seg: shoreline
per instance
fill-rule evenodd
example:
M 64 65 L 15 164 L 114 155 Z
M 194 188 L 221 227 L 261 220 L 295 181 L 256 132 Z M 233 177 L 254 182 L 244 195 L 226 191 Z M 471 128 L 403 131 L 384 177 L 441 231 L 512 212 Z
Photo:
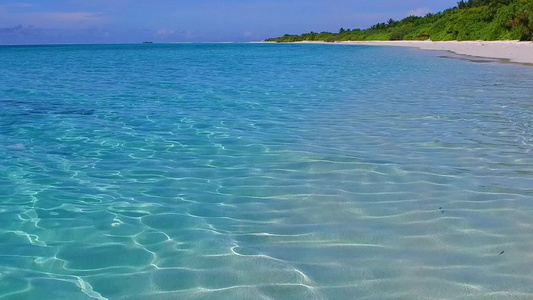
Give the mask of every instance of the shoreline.
M 456 54 L 480 58 L 487 58 L 503 60 L 504 62 L 508 62 L 533 65 L 533 42 L 507 41 L 416 41 L 350 41 L 332 42 L 334 43 L 319 41 L 303 41 L 293 43 L 324 44 L 355 45 L 385 46 L 408 47 L 424 50 L 443 51 L 448 51 Z

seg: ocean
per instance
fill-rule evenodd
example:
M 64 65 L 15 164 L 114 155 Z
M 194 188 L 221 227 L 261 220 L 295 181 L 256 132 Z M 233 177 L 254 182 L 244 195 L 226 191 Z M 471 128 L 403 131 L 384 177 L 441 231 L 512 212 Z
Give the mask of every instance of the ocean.
M 393 47 L 285 44 L 143 44 L 125 45 L 0 46 L 0 299 L 533 299 L 533 67 L 450 58 L 448 54 Z

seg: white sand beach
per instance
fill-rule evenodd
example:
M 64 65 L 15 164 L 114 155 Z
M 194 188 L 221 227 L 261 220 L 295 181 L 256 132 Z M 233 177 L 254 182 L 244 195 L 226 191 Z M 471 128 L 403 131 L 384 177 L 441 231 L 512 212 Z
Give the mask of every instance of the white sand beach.
M 337 42 L 334 44 L 361 45 L 398 46 L 405 47 L 413 47 L 425 50 L 432 50 L 449 51 L 458 54 L 478 57 L 502 59 L 517 63 L 533 64 L 533 42 L 505 41 L 442 41 L 437 42 L 429 41 L 348 41 L 344 42 Z M 300 42 L 303 43 L 324 43 L 322 42 Z

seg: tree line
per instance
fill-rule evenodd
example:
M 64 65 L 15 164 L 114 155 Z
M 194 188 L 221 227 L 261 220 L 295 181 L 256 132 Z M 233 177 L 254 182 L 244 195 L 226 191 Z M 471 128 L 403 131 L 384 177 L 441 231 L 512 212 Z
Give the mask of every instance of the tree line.
M 512 40 L 533 41 L 533 0 L 461 0 L 457 6 L 435 14 L 429 13 L 423 17 L 417 16 L 410 16 L 398 21 L 390 19 L 386 22 L 376 24 L 366 29 L 347 29 L 341 28 L 337 33 L 325 32 L 311 32 L 298 35 L 291 35 L 287 34 L 281 37 L 268 39 L 265 41 L 284 42 L 311 41 L 324 41 L 328 42 L 343 41 L 388 40 L 425 40 L 429 39 L 433 41 L 460 40 Z

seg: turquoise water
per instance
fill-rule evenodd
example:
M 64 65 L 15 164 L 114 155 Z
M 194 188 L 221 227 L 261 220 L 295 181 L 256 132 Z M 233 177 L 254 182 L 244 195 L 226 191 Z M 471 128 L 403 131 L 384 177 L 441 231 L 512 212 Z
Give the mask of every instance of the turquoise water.
M 533 299 L 533 68 L 519 65 L 474 62 L 439 57 L 442 53 L 390 47 L 315 45 L 280 45 L 185 44 L 179 45 L 131 45 L 0 47 L 0 299 Z

